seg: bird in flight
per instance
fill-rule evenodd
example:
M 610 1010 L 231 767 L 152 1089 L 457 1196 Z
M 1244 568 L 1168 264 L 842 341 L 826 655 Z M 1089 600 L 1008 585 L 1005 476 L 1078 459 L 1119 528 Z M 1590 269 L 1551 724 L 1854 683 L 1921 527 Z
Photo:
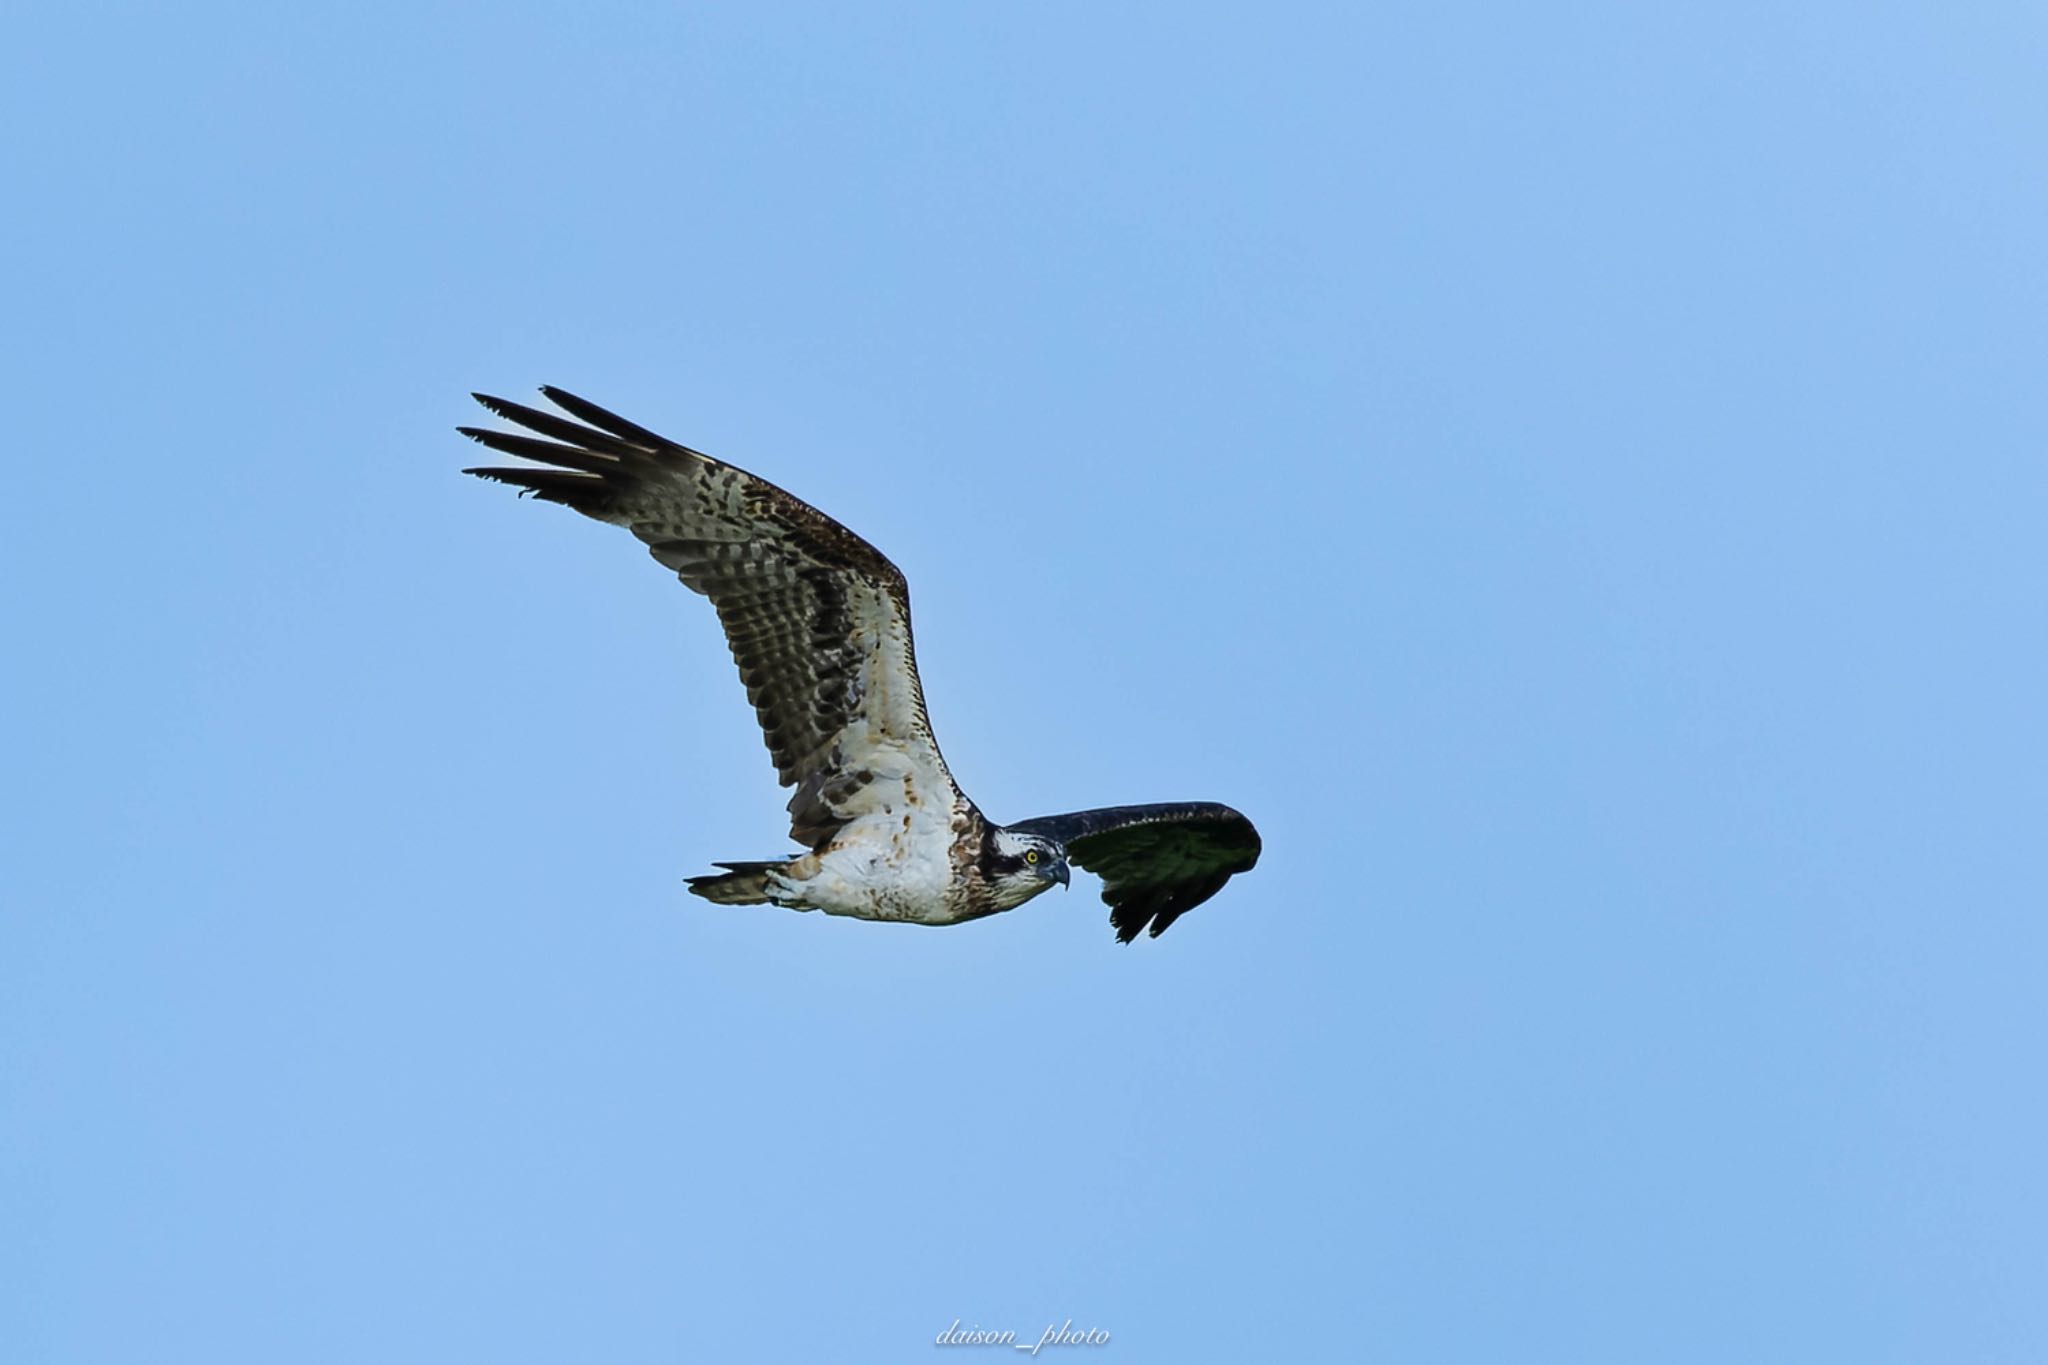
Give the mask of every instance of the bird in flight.
M 693 893 L 720 904 L 767 904 L 872 920 L 951 925 L 1015 908 L 1070 876 L 1070 864 L 1099 874 L 1117 938 L 1126 944 L 1147 928 L 1154 937 L 1259 859 L 1260 839 L 1249 819 L 1215 802 L 1105 807 L 1002 825 L 989 821 L 954 782 L 931 731 L 914 655 L 907 586 L 897 566 L 852 531 L 772 483 L 659 436 L 557 387 L 540 390 L 566 417 L 481 394 L 472 395 L 491 413 L 525 431 L 457 428 L 491 450 L 535 463 L 465 470 L 628 530 L 687 587 L 711 599 L 789 799 L 790 835 L 806 851 L 777 860 L 719 863 L 722 873 L 690 878 Z

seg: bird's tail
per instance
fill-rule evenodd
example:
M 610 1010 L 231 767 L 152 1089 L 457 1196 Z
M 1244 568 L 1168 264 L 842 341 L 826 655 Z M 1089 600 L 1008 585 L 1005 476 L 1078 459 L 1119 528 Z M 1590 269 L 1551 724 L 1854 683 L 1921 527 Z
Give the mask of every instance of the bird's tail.
M 760 904 L 769 902 L 768 881 L 770 874 L 786 867 L 784 862 L 722 862 L 714 865 L 728 870 L 722 873 L 688 878 L 688 884 L 692 893 L 718 904 Z

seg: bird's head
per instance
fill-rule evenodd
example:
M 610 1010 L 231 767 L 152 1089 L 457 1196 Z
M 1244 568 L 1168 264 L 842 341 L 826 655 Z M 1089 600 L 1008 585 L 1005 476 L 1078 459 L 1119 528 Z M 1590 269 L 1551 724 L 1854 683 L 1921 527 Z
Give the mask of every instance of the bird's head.
M 990 841 L 985 873 L 998 901 L 1006 908 L 1014 907 L 1056 884 L 1066 886 L 1070 884 L 1070 870 L 1066 850 L 1058 842 L 1042 835 L 996 828 Z

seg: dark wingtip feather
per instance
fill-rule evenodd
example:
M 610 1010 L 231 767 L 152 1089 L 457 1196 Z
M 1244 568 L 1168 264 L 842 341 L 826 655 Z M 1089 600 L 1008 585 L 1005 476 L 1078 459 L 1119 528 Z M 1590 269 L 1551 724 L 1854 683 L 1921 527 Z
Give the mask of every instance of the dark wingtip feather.
M 517 487 L 523 496 L 529 493 L 541 499 L 558 503 L 592 516 L 599 516 L 609 495 L 603 480 L 597 476 L 551 469 L 495 467 L 473 467 L 462 470 L 465 474 Z
M 584 422 L 616 437 L 658 448 L 670 446 L 674 443 L 597 405 L 555 386 L 543 385 L 539 390 L 549 401 Z
M 636 449 L 633 443 L 589 425 L 570 420 L 556 413 L 543 411 L 487 394 L 478 393 L 471 395 L 496 417 L 558 442 L 583 450 L 627 460 L 643 457 L 646 452 Z
M 479 405 L 498 418 L 518 422 L 521 405 L 497 396 L 478 391 L 472 391 L 471 396 Z
M 606 474 L 621 469 L 621 461 L 617 456 L 555 441 L 543 440 L 522 434 L 475 427 L 458 427 L 458 432 L 493 450 L 540 463 L 597 474 Z M 613 444 L 608 438 L 592 433 L 601 443 Z

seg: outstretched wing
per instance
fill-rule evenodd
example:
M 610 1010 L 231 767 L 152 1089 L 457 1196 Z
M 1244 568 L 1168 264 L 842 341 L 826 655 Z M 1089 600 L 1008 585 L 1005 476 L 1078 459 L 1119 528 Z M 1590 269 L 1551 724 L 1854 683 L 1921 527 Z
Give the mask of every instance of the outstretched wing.
M 1262 844 L 1252 823 L 1235 809 L 1215 803 L 1178 803 L 1106 808 L 1026 820 L 1010 828 L 1054 838 L 1066 848 L 1070 861 L 1098 874 L 1104 882 L 1103 895 L 1120 942 L 1130 943 L 1148 923 L 1155 938 L 1179 916 L 1216 893 L 1233 874 L 1250 870 L 1258 860 Z
M 630 531 L 688 587 L 711 598 L 784 786 L 796 787 L 789 805 L 792 838 L 813 848 L 856 816 L 908 804 L 948 809 L 958 794 L 931 733 L 915 662 L 906 583 L 900 571 L 869 543 L 801 500 L 758 477 L 656 435 L 559 388 L 540 391 L 576 421 L 477 393 L 476 399 L 494 414 L 539 436 L 467 427 L 458 430 L 491 449 L 549 467 L 472 468 L 464 472 L 512 485 Z

